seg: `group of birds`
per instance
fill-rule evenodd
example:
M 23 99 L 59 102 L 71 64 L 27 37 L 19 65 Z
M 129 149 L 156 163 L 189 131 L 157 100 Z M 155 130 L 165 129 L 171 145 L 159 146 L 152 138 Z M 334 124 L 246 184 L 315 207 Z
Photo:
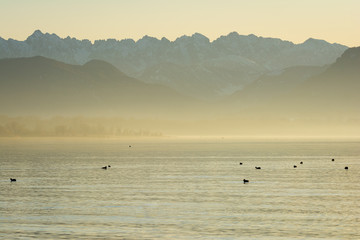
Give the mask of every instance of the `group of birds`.
M 106 170 L 111 167 L 111 165 L 107 165 L 107 166 L 102 167 L 102 169 Z M 14 178 L 10 178 L 10 182 L 16 182 L 16 179 Z
M 247 179 L 243 179 L 244 184 L 247 183 L 249 183 L 249 180 Z M 261 168 L 262 167 L 255 166 L 255 170 L 256 169 L 260 170 Z M 348 166 L 344 166 L 346 167 L 343 169 L 348 170 L 349 169 Z M 297 165 L 294 165 L 293 168 L 297 168 Z M 240 161 L 239 165 L 243 165 L 242 161 L 241 163 Z M 334 160 L 336 159 L 332 159 L 332 162 L 336 161 Z M 301 164 L 303 164 L 302 160 L 300 163 Z
M 108 165 L 101 168 L 104 170 L 106 170 L 111 167 L 111 165 Z M 249 183 L 249 180 L 247 179 L 243 179 L 244 184 L 247 183 Z M 16 179 L 12 178 L 10 178 L 10 182 L 16 182 Z M 262 167 L 255 166 L 255 169 L 260 170 L 261 168 Z M 347 170 L 349 169 L 348 166 L 344 166 L 346 167 L 343 169 Z M 241 163 L 240 161 L 239 165 L 243 165 L 242 161 Z M 292 166 L 295 168 L 297 168 L 297 165 Z M 332 162 L 336 161 L 334 160 L 336 159 L 332 159 Z M 302 160 L 300 163 L 301 164 L 303 164 Z M 131 145 L 128 146 L 131 147 Z

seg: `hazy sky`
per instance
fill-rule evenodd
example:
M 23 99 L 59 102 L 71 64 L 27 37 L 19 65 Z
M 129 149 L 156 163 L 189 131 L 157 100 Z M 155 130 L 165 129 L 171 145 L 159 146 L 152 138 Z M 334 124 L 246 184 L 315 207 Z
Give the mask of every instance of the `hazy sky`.
M 113 38 L 119 39 L 132 38 L 136 40 L 145 35 L 159 38 L 164 37 L 173 40 L 182 35 L 191 35 L 196 32 L 202 33 L 212 40 L 234 31 L 244 35 L 253 34 L 265 37 L 274 37 L 299 43 L 311 37 L 339 43 L 349 46 L 360 46 L 360 0 L 0 0 L 0 36 L 6 39 L 11 38 L 19 40 L 23 40 L 37 29 L 44 32 L 55 33 L 61 37 L 71 36 L 80 39 L 87 39 L 91 40 Z

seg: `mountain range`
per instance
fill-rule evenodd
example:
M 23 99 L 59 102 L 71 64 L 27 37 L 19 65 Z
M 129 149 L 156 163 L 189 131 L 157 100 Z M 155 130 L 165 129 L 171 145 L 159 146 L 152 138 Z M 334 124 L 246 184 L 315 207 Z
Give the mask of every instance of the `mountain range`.
M 300 44 L 296 44 L 276 38 L 265 38 L 252 35 L 239 35 L 236 31 L 212 41 L 203 35 L 196 33 L 191 36 L 182 36 L 171 42 L 167 38 L 158 39 L 146 36 L 137 41 L 130 39 L 118 40 L 112 39 L 92 41 L 86 40 L 79 40 L 71 37 L 61 38 L 55 34 L 43 33 L 37 30 L 24 41 L 0 38 L 0 58 L 12 58 L 42 56 L 69 64 L 82 65 L 94 59 L 102 60 L 110 63 L 127 75 L 147 83 L 161 84 L 172 88 L 181 94 L 208 100 L 213 100 L 232 93 L 243 88 L 265 74 L 272 74 L 287 68 L 297 66 L 322 66 L 333 63 L 348 47 L 338 44 L 331 44 L 325 41 L 311 38 Z
M 254 36 L 243 36 L 233 33 L 211 42 L 202 35 L 196 34 L 190 37 L 182 37 L 173 42 L 146 37 L 136 42 L 132 40 L 114 41 L 113 47 L 109 47 L 107 51 L 98 49 L 99 60 L 92 55 L 75 55 L 79 48 L 67 48 L 69 43 L 87 44 L 89 53 L 112 41 L 108 40 L 93 43 L 69 38 L 62 39 L 54 35 L 38 33 L 39 37 L 31 36 L 24 42 L 0 39 L 0 55 L 4 55 L 16 52 L 19 56 L 11 58 L 6 56 L 0 59 L 0 114 L 12 116 L 88 116 L 140 118 L 150 119 L 140 123 L 157 132 L 167 132 L 177 134 L 230 134 L 243 135 L 286 134 L 299 135 L 303 134 L 344 135 L 360 134 L 360 110 L 358 106 L 360 85 L 360 47 L 350 48 L 336 44 L 330 44 L 324 41 L 311 39 L 302 44 L 296 44 L 276 39 L 266 39 Z M 165 62 L 165 52 L 161 46 L 168 44 L 168 49 L 175 49 L 181 40 L 187 43 L 180 52 L 188 52 L 187 56 L 169 51 Z M 126 43 L 130 44 L 127 57 L 123 56 L 125 47 L 119 53 L 116 46 L 121 46 Z M 157 81 L 145 81 L 142 76 L 155 74 Z M 35 46 L 38 41 L 33 39 L 50 40 L 39 45 L 35 52 Z M 239 47 L 244 39 L 253 39 L 246 45 Z M 37 52 L 43 52 L 42 56 L 30 56 Z M 54 54 L 54 58 L 43 57 L 47 54 Z M 62 47 L 55 48 L 54 39 Z M 59 58 L 67 58 L 69 61 L 60 61 Z M 129 75 L 129 73 L 140 76 L 139 78 Z M 254 38 L 258 43 L 254 49 Z M 27 50 L 19 51 L 25 45 Z M 206 81 L 205 74 L 211 79 Z M 233 42 L 232 37 L 239 40 Z M 111 56 L 110 61 L 104 61 Z M 34 40 L 34 45 L 29 44 Z M 208 46 L 207 50 L 202 48 Z
M 304 66 L 290 67 L 274 73 L 265 74 L 242 89 L 217 101 L 205 102 L 181 94 L 168 87 L 155 84 L 146 83 L 128 76 L 111 64 L 100 60 L 92 60 L 82 65 L 74 65 L 39 56 L 26 58 L 0 59 L 0 105 L 3 113 L 17 112 L 36 115 L 37 111 L 50 113 L 56 109 L 55 114 L 84 114 L 94 112 L 101 114 L 128 115 L 146 111 L 152 112 L 154 116 L 162 112 L 169 115 L 180 110 L 199 109 L 216 113 L 223 110 L 227 114 L 231 112 L 256 112 L 270 115 L 276 112 L 301 114 L 310 109 L 318 112 L 347 110 L 345 115 L 358 115 L 357 103 L 360 99 L 358 93 L 360 86 L 359 76 L 360 72 L 360 48 L 349 48 L 333 64 L 322 66 Z

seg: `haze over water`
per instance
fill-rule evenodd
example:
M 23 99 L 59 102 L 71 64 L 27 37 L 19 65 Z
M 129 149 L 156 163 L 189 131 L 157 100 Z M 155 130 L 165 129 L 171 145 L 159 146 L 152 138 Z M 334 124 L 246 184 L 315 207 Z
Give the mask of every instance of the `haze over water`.
M 0 180 L 0 238 L 7 239 L 360 239 L 359 207 L 360 189 L 360 167 L 358 159 L 360 155 L 360 143 L 356 141 L 288 141 L 219 139 L 184 140 L 166 139 L 153 141 L 141 140 L 37 140 L 0 140 L 1 163 Z M 10 182 L 9 177 L 17 177 L 17 182 Z M 112 165 L 106 171 L 100 168 L 106 165 Z M 243 184 L 243 178 L 249 179 L 249 183 Z M 262 170 L 256 170 L 254 166 L 260 166 Z

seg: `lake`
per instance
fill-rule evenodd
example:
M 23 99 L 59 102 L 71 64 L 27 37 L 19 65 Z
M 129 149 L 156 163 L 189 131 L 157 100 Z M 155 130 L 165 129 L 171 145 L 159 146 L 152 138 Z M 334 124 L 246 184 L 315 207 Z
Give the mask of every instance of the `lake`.
M 214 139 L 188 139 L 165 138 L 154 140 L 72 139 L 0 139 L 0 239 L 7 239 L 360 239 L 360 141 L 354 140 L 253 140 L 218 138 Z M 10 182 L 10 178 L 16 178 L 17 182 Z M 248 179 L 249 183 L 244 184 L 243 178 Z M 110 165 L 107 170 L 101 168 Z

